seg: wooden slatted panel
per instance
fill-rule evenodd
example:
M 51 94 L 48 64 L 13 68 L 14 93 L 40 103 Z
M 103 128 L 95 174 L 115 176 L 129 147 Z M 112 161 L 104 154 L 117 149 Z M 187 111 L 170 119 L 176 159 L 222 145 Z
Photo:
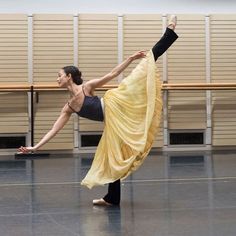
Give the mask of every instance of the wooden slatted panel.
M 28 26 L 27 15 L 15 14 L 1 14 L 0 17 L 0 82 L 6 83 L 14 83 L 27 82 L 28 80 L 28 32 L 27 28 Z
M 28 113 L 27 106 L 28 102 L 27 99 L 27 95 L 26 93 L 22 93 L 16 92 L 18 93 L 5 92 L 7 93 L 0 93 L 0 109 L 1 113 L 0 118 L 0 133 L 7 133 L 5 134 L 12 133 L 27 133 L 28 131 Z
M 219 92 L 217 91 L 213 92 L 212 104 L 213 108 L 212 123 L 212 142 L 213 146 L 223 146 L 236 145 L 236 127 L 235 129 L 236 121 L 236 96 L 235 91 L 233 91 L 227 90 L 229 91 L 225 91 Z
M 235 83 L 236 81 L 236 36 L 236 14 L 229 15 L 215 14 L 210 17 L 210 23 L 211 53 L 211 78 L 212 82 L 229 82 Z M 214 146 L 221 146 L 236 145 L 236 114 L 235 110 L 236 106 L 236 98 L 235 91 L 216 91 L 212 94 L 213 108 L 213 113 L 212 117 L 213 121 L 212 128 L 213 126 L 213 138 L 212 136 Z
M 152 48 L 156 43 L 162 35 L 162 16 L 157 14 L 128 14 L 123 16 L 123 45 L 124 59 L 128 58 L 131 55 L 137 51 L 142 50 L 148 50 Z M 163 122 L 161 122 L 160 132 L 159 132 L 156 140 L 153 146 L 156 147 L 163 147 Z M 135 61 L 128 67 L 124 73 L 124 77 L 130 74 L 130 73 L 135 67 L 139 61 Z M 157 61 L 157 65 L 160 71 L 161 77 L 162 79 L 162 56 Z
M 103 14 L 80 14 L 78 20 L 78 55 L 79 67 L 82 72 L 82 76 L 85 81 L 92 79 L 101 77 L 110 72 L 118 63 L 118 19 L 117 15 Z M 99 131 L 103 130 L 103 123 L 99 122 L 91 121 L 87 119 L 79 118 L 79 130 L 87 132 L 92 131 Z M 109 84 L 117 84 L 117 80 L 116 78 Z M 100 92 L 96 94 L 100 97 L 105 93 Z
M 73 39 L 74 35 L 73 28 L 73 15 L 53 14 L 37 14 L 33 16 L 33 79 L 34 83 L 41 82 L 55 82 L 57 78 L 57 74 L 59 69 L 67 65 L 73 65 Z M 44 93 L 40 93 L 40 99 L 37 108 L 35 126 L 35 137 L 37 141 L 50 129 L 60 112 L 60 111 L 68 99 L 68 94 L 65 92 L 58 93 L 53 91 L 53 94 L 42 92 Z M 73 124 L 72 119 L 55 138 L 48 144 L 43 147 L 45 149 L 70 149 L 74 147 L 73 128 Z
M 59 117 L 61 109 L 65 103 L 65 92 L 58 91 L 54 92 L 52 96 L 51 92 L 39 92 L 39 98 L 38 102 L 35 106 L 35 143 L 37 143 L 52 127 L 57 118 Z M 43 148 L 44 150 L 53 149 L 73 149 L 74 145 L 73 118 L 72 116 L 69 121 L 61 131 L 47 144 Z
M 220 82 L 235 83 L 236 65 L 236 14 L 230 15 L 226 15 L 212 15 L 210 18 L 210 27 L 211 49 L 211 80 L 215 83 Z
M 73 65 L 73 15 L 57 15 L 37 14 L 33 16 L 33 78 L 34 82 L 55 82 L 57 77 L 58 70 L 63 67 L 67 65 Z
M 28 81 L 28 56 L 27 58 L 28 50 L 28 33 L 27 28 L 28 26 L 27 15 L 19 14 L 1 14 L 0 17 L 0 83 L 7 84 L 18 84 Z M 0 93 L 0 108 L 1 112 L 0 119 L 0 133 L 27 133 L 28 129 L 27 93 Z
M 145 14 L 127 14 L 129 15 L 124 15 L 123 20 L 123 33 L 124 59 L 128 57 L 134 53 L 140 50 L 148 50 L 152 48 L 156 43 L 162 35 L 162 19 L 161 15 Z M 140 61 L 134 61 L 127 69 L 124 74 L 124 76 L 127 76 L 138 63 Z M 162 72 L 162 56 L 157 61 L 160 72 Z
M 178 15 L 178 24 L 176 30 L 179 36 L 178 40 L 174 44 L 168 51 L 168 83 L 204 83 L 206 79 L 205 62 L 205 17 L 202 15 L 194 15 Z M 169 129 L 206 129 L 206 103 L 205 101 L 206 97 L 205 92 L 201 91 L 187 92 L 182 91 L 174 92 L 170 91 L 168 98 L 168 115 Z
M 168 128 L 171 129 L 205 129 L 206 127 L 206 113 L 205 109 L 206 105 L 206 99 L 205 94 L 202 94 L 202 96 L 199 96 L 199 92 L 195 91 L 184 92 L 182 91 L 178 91 L 174 92 L 169 92 L 169 96 L 168 97 L 169 101 L 168 108 L 169 113 L 168 114 Z

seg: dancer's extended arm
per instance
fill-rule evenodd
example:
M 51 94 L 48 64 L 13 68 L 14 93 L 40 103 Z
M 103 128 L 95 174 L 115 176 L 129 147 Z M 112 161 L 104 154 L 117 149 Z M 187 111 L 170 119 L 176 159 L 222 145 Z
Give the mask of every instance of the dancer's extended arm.
M 96 79 L 93 79 L 87 82 L 86 81 L 86 86 L 89 91 L 93 91 L 95 88 L 103 86 L 105 84 L 111 80 L 116 77 L 126 69 L 132 62 L 133 61 L 137 59 L 144 58 L 146 55 L 146 51 L 139 51 L 134 54 L 130 56 L 120 64 L 117 66 L 110 72 L 104 76 L 100 78 Z
M 21 152 L 25 153 L 29 152 L 33 152 L 35 151 L 45 144 L 55 136 L 64 126 L 68 121 L 71 115 L 71 113 L 67 111 L 68 109 L 66 105 L 62 110 L 60 115 L 54 124 L 51 130 L 33 147 L 25 147 L 21 146 L 18 150 Z

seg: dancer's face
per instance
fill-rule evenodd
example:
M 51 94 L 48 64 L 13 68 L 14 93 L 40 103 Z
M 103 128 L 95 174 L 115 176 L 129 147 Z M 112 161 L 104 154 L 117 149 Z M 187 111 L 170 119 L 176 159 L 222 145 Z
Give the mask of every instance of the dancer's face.
M 69 74 L 68 77 L 62 68 L 58 73 L 57 81 L 60 88 L 61 87 L 67 87 L 68 83 L 71 78 L 71 77 Z

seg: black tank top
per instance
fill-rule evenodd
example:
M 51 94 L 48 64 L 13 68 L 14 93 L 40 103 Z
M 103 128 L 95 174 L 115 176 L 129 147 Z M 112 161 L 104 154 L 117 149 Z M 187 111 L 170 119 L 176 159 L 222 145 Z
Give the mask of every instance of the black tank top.
M 103 111 L 100 98 L 96 96 L 87 96 L 85 95 L 83 86 L 82 85 L 82 89 L 84 96 L 84 100 L 81 108 L 79 112 L 76 112 L 70 105 L 68 101 L 68 105 L 71 109 L 73 111 L 79 115 L 81 117 L 86 118 L 92 120 L 99 121 L 103 121 L 104 119 Z

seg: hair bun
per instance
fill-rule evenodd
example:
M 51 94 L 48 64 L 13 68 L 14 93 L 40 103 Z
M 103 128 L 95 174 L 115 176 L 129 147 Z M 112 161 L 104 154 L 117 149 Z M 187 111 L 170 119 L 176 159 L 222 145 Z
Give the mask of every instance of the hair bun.
M 62 68 L 68 77 L 69 74 L 71 74 L 72 79 L 75 84 L 79 85 L 83 83 L 83 79 L 81 78 L 82 74 L 76 66 L 66 66 Z

